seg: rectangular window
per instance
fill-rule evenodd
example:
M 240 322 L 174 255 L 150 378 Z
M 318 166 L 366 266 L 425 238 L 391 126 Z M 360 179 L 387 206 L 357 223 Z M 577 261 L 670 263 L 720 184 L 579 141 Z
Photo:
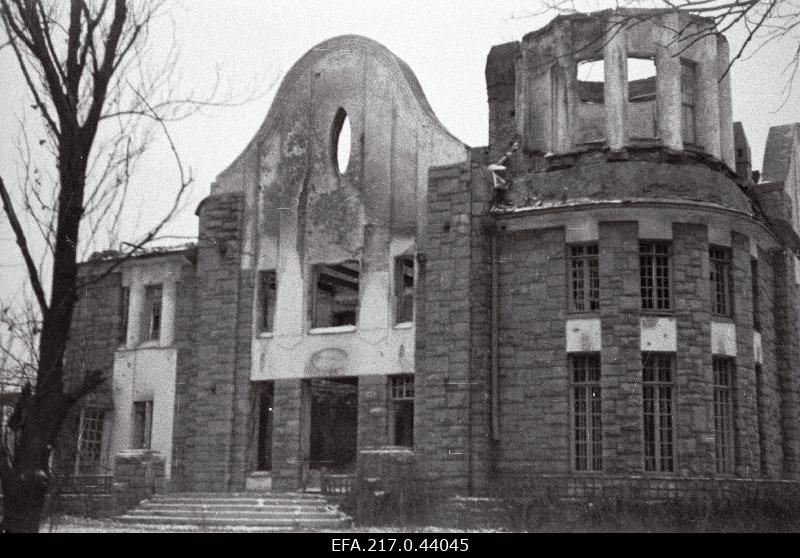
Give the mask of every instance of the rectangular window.
M 128 287 L 122 287 L 120 290 L 120 297 L 118 305 L 118 315 L 119 319 L 117 341 L 117 345 L 124 345 L 127 341 L 129 305 L 129 295 L 130 291 Z
M 696 85 L 696 67 L 693 62 L 685 61 L 681 61 L 681 87 L 682 109 L 682 126 L 683 142 L 689 144 L 697 144 L 696 132 L 695 109 Z
M 337 264 L 320 264 L 313 267 L 314 288 L 312 294 L 312 327 L 332 327 L 356 324 L 359 307 L 359 292 L 360 270 L 359 262 L 355 260 L 348 260 Z
M 753 319 L 753 326 L 756 331 L 760 331 L 761 327 L 760 320 L 760 292 L 759 283 L 758 260 L 754 258 L 751 258 L 751 283 L 752 297 Z
M 648 241 L 640 243 L 640 268 L 641 302 L 643 310 L 660 311 L 669 311 L 671 307 L 671 246 L 669 242 L 661 242 Z
M 395 259 L 394 277 L 395 295 L 395 323 L 405 323 L 414 321 L 414 256 L 400 256 Z
M 138 401 L 133 403 L 133 426 L 132 449 L 150 449 L 151 445 L 152 419 L 152 401 Z
M 76 465 L 76 473 L 82 475 L 96 474 L 100 473 L 102 455 L 105 412 L 98 409 L 84 408 L 81 413 L 78 440 L 78 449 Z
M 733 408 L 734 386 L 733 382 L 734 364 L 732 358 L 713 357 L 714 391 L 714 417 L 715 429 L 717 474 L 733 473 L 735 469 L 734 440 L 734 417 Z
M 146 287 L 145 296 L 145 303 L 144 307 L 145 315 L 142 325 L 145 329 L 142 339 L 146 341 L 151 340 L 160 340 L 160 335 L 162 312 L 162 286 L 160 285 L 150 285 Z
M 276 297 L 276 272 L 273 270 L 259 270 L 259 289 L 258 293 L 259 301 L 259 330 L 262 332 L 273 332 Z
M 709 251 L 710 255 L 710 289 L 712 300 L 712 314 L 718 316 L 728 317 L 732 316 L 733 285 L 732 276 L 732 260 L 731 249 L 717 246 L 711 246 Z
M 600 380 L 601 370 L 599 354 L 571 355 L 573 405 L 574 467 L 576 471 L 602 471 L 602 434 L 601 391 Z
M 414 403 L 414 375 L 396 375 L 389 377 L 390 400 L 389 427 L 390 445 L 409 447 L 413 447 Z
M 673 391 L 672 383 L 674 359 L 672 353 L 659 353 L 652 352 L 642 354 L 643 418 L 645 471 L 672 472 L 674 468 L 673 443 Z
M 598 247 L 597 243 L 587 245 L 569 245 L 568 250 L 568 255 L 570 310 L 578 312 L 593 312 L 599 310 L 599 270 Z

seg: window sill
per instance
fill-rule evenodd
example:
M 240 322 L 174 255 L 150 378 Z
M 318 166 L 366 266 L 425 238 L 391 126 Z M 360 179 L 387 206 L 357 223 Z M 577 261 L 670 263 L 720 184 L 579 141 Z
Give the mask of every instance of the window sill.
M 722 323 L 726 323 L 735 324 L 735 318 L 731 316 L 727 315 L 721 315 L 711 314 L 711 321 Z
M 412 321 L 408 322 L 401 322 L 394 325 L 393 328 L 394 329 L 402 330 L 407 329 L 411 329 L 414 327 L 414 323 L 415 322 Z
M 263 332 L 259 332 L 256 336 L 256 338 L 261 339 L 270 339 L 274 337 L 274 332 L 261 331 Z
M 346 326 L 341 326 L 319 327 L 311 328 L 308 332 L 309 335 L 321 335 L 330 334 L 347 333 L 351 333 L 356 331 L 356 325 L 344 325 Z
M 575 310 L 573 311 L 567 311 L 567 319 L 594 318 L 600 318 L 600 310 L 590 311 L 579 311 Z
M 675 318 L 675 310 L 657 310 L 643 309 L 639 312 L 642 316 L 657 317 L 668 317 Z

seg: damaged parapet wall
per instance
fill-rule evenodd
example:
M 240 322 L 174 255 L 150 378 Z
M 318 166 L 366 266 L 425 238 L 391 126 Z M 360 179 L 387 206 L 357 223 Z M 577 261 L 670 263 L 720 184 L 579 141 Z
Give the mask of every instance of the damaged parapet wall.
M 563 154 L 600 144 L 616 150 L 640 143 L 656 142 L 672 150 L 681 151 L 687 147 L 700 150 L 734 168 L 734 155 L 730 84 L 728 73 L 729 51 L 725 37 L 715 33 L 711 21 L 683 13 L 656 14 L 639 11 L 620 10 L 557 18 L 544 28 L 526 35 L 519 46 L 519 55 L 510 47 L 492 53 L 505 58 L 515 56 L 515 129 L 528 153 Z M 638 76 L 628 68 L 634 62 L 654 65 L 655 75 Z M 490 144 L 505 143 L 509 138 L 490 136 Z M 592 71 L 584 73 L 579 67 L 585 64 Z
M 418 391 L 420 441 L 416 452 L 421 473 L 450 493 L 518 495 L 553 489 L 572 495 L 603 493 L 604 484 L 647 490 L 667 487 L 677 496 L 687 487 L 712 494 L 724 479 L 797 480 L 800 475 L 798 401 L 798 289 L 791 249 L 797 240 L 788 191 L 775 198 L 782 207 L 761 211 L 747 161 L 741 160 L 737 177 L 727 64 L 727 42 L 705 20 L 681 13 L 615 11 L 560 17 L 522 40 L 493 48 L 486 63 L 490 138 L 486 162 L 473 150 L 472 163 L 431 170 L 426 234 L 421 245 L 427 260 L 421 294 L 425 323 L 418 325 L 418 374 L 425 379 Z M 496 163 L 516 141 L 520 146 L 504 162 L 503 180 L 493 183 L 488 163 Z M 627 69 L 633 58 L 652 63 L 656 74 L 637 78 Z M 705 35 L 692 45 L 672 33 L 677 28 Z M 602 61 L 602 74 L 585 76 L 579 66 Z

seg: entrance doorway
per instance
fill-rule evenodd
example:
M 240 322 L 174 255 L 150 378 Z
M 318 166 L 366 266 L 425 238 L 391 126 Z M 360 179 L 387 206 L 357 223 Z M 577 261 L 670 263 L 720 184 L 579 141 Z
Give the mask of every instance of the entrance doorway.
M 264 472 L 272 470 L 272 441 L 273 419 L 273 386 L 272 382 L 265 382 L 258 394 L 258 404 L 257 451 L 256 459 L 257 470 Z
M 309 394 L 308 403 L 310 407 L 306 488 L 311 489 L 319 488 L 323 474 L 345 474 L 353 472 L 355 468 L 357 452 L 358 400 L 358 378 L 337 378 L 335 379 L 319 379 L 309 380 Z

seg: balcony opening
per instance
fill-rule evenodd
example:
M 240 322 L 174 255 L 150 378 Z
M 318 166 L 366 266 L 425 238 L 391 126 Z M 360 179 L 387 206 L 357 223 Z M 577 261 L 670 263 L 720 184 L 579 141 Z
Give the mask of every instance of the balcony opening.
M 577 143 L 588 143 L 603 142 L 605 138 L 604 80 L 605 76 L 604 60 L 585 60 L 578 63 L 577 70 L 577 92 L 579 100 L 577 111 L 578 120 L 577 133 Z
M 311 300 L 311 307 L 312 328 L 320 328 L 356 325 L 359 305 L 360 266 L 358 260 L 349 260 L 336 264 L 321 264 L 313 266 L 313 290 Z
M 658 134 L 656 91 L 656 66 L 653 58 L 628 57 L 628 88 L 629 110 L 628 118 L 629 136 L 633 140 L 638 139 L 651 140 L 657 138 Z

